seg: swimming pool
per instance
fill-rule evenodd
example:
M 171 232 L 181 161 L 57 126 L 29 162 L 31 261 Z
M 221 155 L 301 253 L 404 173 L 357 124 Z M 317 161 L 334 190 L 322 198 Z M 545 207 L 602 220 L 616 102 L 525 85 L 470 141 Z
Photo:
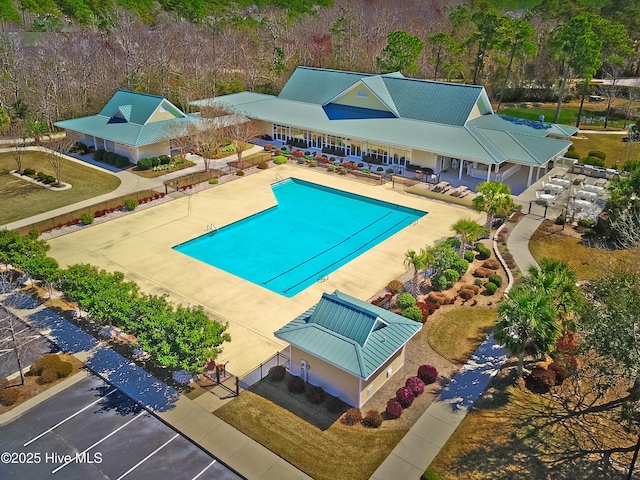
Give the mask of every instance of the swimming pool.
M 424 216 L 425 212 L 345 192 L 298 179 L 291 178 L 272 185 L 272 189 L 277 201 L 276 206 L 174 247 L 177 251 L 235 275 L 287 297 L 292 297 L 366 251 Z

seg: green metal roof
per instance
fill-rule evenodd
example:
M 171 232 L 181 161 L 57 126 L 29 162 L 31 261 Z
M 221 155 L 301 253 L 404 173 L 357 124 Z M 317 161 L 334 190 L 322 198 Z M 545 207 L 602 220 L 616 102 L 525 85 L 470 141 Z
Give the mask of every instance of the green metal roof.
M 161 106 L 177 116 L 186 116 L 162 96 L 147 94 L 120 89 L 113 96 L 98 115 L 110 118 L 114 116 L 118 110 L 122 111 L 127 116 L 126 121 L 140 125 L 144 125 L 155 111 Z
M 331 294 L 324 293 L 319 302 L 298 317 L 275 332 L 275 336 L 315 356 L 364 379 L 368 378 L 376 371 L 413 336 L 422 328 L 421 324 L 362 301 L 338 291 Z
M 566 125 L 535 121 L 499 115 L 484 115 L 469 121 L 467 124 L 485 128 L 523 133 L 536 136 L 544 137 L 548 135 L 564 136 L 568 137 L 577 133 L 578 128 Z
M 516 125 L 516 132 L 534 138 L 526 143 L 535 143 L 525 152 L 517 142 L 518 137 L 505 135 L 498 137 L 493 131 L 505 133 L 505 130 L 478 127 L 475 120 L 470 121 L 464 126 L 459 126 L 414 120 L 405 118 L 378 118 L 330 120 L 321 105 L 303 103 L 260 94 L 243 92 L 197 102 L 198 104 L 217 103 L 256 119 L 352 139 L 361 139 L 369 142 L 426 151 L 441 155 L 493 164 L 510 160 L 529 165 L 540 165 L 547 162 L 556 155 L 566 150 L 570 146 L 570 142 L 542 137 L 536 129 L 522 125 Z M 511 122 L 497 123 L 507 128 Z M 484 117 L 498 115 L 489 114 Z
M 319 105 L 323 105 L 345 91 L 363 78 L 374 76 L 370 74 L 305 67 L 298 67 L 289 79 L 278 96 L 278 98 Z

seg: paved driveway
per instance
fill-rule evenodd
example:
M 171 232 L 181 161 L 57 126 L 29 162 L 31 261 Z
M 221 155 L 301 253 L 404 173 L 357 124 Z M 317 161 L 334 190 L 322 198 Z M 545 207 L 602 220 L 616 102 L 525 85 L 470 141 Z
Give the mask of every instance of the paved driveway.
M 120 479 L 160 480 L 190 479 L 238 480 L 242 478 L 158 419 L 126 396 L 120 390 L 91 375 L 31 409 L 24 415 L 0 427 L 0 479 L 30 478 L 35 480 L 60 478 L 65 480 Z

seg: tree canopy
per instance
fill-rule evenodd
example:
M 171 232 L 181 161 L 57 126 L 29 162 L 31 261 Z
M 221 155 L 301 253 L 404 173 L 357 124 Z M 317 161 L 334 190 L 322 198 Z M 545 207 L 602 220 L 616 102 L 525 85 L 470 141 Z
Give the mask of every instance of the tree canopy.
M 425 46 L 424 42 L 418 37 L 401 30 L 389 32 L 387 45 L 382 50 L 380 55 L 376 60 L 379 70 L 383 73 L 402 71 L 410 73 L 416 73 L 418 69 L 417 60 Z

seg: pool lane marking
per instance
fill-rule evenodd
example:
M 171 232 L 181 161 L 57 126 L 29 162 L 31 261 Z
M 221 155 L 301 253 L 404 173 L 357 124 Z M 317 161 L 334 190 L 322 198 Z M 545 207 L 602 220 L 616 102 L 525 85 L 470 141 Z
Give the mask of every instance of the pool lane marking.
M 25 447 L 29 445 L 40 438 L 54 430 L 56 428 L 73 418 L 92 406 L 96 404 L 113 393 L 117 391 L 117 389 L 114 389 L 102 396 L 95 401 L 86 406 L 80 410 L 64 419 L 52 427 L 22 445 Z
M 54 474 L 71 463 L 75 461 L 77 457 L 82 457 L 86 453 L 112 436 L 118 432 L 123 429 L 143 415 L 148 413 L 144 410 L 127 422 L 112 432 L 96 442 L 92 445 L 80 453 L 76 453 L 72 458 L 50 472 Z
M 342 244 L 350 240 L 357 235 L 386 218 L 388 216 L 392 214 L 392 212 L 389 212 L 352 234 L 346 237 L 342 240 L 337 243 L 313 256 L 306 259 L 302 262 L 275 276 L 270 279 L 262 282 L 264 286 L 276 279 L 294 270 L 316 258 L 321 256 L 334 249 L 338 247 Z
M 217 460 L 214 459 L 213 461 L 197 474 L 192 480 L 196 480 L 197 479 L 202 475 L 204 474 L 206 470 L 208 470 L 211 466 L 215 464 Z
M 170 443 L 180 435 L 176 434 L 162 445 L 148 455 L 143 459 L 136 464 L 119 477 L 118 476 L 117 480 L 121 480 L 158 452 Z

